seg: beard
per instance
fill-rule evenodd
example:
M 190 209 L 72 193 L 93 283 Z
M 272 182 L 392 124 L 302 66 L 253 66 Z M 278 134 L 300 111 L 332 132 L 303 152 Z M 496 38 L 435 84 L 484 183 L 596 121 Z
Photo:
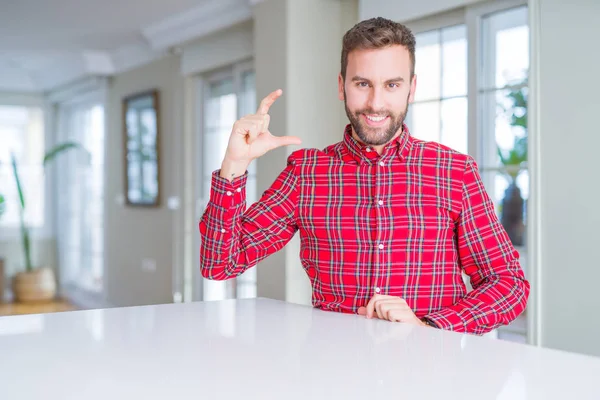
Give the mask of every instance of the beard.
M 396 134 L 402 127 L 407 114 L 409 105 L 407 96 L 406 106 L 404 111 L 394 112 L 390 110 L 374 110 L 370 108 L 363 109 L 352 112 L 347 105 L 345 91 L 344 93 L 344 103 L 347 116 L 354 131 L 357 135 L 361 142 L 367 145 L 376 146 L 387 144 Z M 389 116 L 390 120 L 387 128 L 383 127 L 372 127 L 363 122 L 361 118 L 361 114 L 385 115 Z

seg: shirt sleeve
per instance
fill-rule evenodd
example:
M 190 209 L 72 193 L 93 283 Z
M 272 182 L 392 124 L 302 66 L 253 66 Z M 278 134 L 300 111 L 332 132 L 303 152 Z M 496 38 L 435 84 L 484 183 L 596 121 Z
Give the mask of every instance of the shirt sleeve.
M 268 256 L 284 247 L 291 239 L 297 230 L 295 214 L 297 209 L 298 187 L 293 160 L 290 156 L 287 166 L 263 195 L 260 200 L 246 210 L 246 189 L 247 174 L 232 181 L 220 177 L 220 171 L 213 172 L 210 200 L 199 224 L 200 238 L 200 266 L 202 277 L 215 280 L 224 280 L 236 277 Z
M 530 284 L 525 278 L 519 262 L 519 256 L 495 213 L 494 205 L 485 189 L 474 160 L 469 157 L 463 179 L 462 210 L 457 223 L 457 244 L 460 262 L 464 271 L 469 277 L 473 290 L 455 304 L 425 316 L 431 321 L 441 328 L 461 332 L 484 334 L 500 326 L 510 323 L 524 311 L 530 291 Z

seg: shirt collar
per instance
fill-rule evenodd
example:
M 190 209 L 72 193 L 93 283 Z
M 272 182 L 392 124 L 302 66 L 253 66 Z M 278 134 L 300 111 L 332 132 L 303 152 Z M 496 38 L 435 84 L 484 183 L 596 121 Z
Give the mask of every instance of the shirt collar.
M 354 160 L 359 164 L 365 162 L 370 164 L 376 161 L 381 160 L 392 159 L 401 161 L 405 159 L 412 144 L 412 138 L 406 124 L 403 125 L 401 134 L 395 139 L 386 145 L 381 155 L 369 146 L 359 142 L 352 135 L 352 128 L 349 123 L 344 130 L 344 138 L 343 142 L 345 148 Z

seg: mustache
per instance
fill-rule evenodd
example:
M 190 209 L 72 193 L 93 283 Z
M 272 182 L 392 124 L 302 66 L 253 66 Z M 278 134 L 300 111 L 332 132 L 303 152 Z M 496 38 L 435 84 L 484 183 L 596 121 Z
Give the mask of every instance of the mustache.
M 369 108 L 368 109 L 364 109 L 355 111 L 354 114 L 357 115 L 361 114 L 380 115 L 387 115 L 394 116 L 395 114 L 389 110 L 376 110 Z

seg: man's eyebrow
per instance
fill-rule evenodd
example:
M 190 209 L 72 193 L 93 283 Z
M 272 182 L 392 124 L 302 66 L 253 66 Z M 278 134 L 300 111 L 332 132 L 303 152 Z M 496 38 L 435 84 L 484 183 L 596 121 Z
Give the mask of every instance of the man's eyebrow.
M 351 81 L 355 82 L 359 81 L 363 81 L 371 83 L 372 82 L 368 79 L 360 76 L 356 76 L 352 77 Z M 402 77 L 394 77 L 396 78 L 389 79 L 385 81 L 385 84 L 396 82 L 404 82 L 404 78 Z
M 395 78 L 386 80 L 385 82 L 386 84 L 396 82 L 404 82 L 404 78 L 402 77 L 397 77 Z
M 350 79 L 354 82 L 359 81 L 365 81 L 370 83 L 371 81 L 369 79 L 359 76 L 355 76 Z

